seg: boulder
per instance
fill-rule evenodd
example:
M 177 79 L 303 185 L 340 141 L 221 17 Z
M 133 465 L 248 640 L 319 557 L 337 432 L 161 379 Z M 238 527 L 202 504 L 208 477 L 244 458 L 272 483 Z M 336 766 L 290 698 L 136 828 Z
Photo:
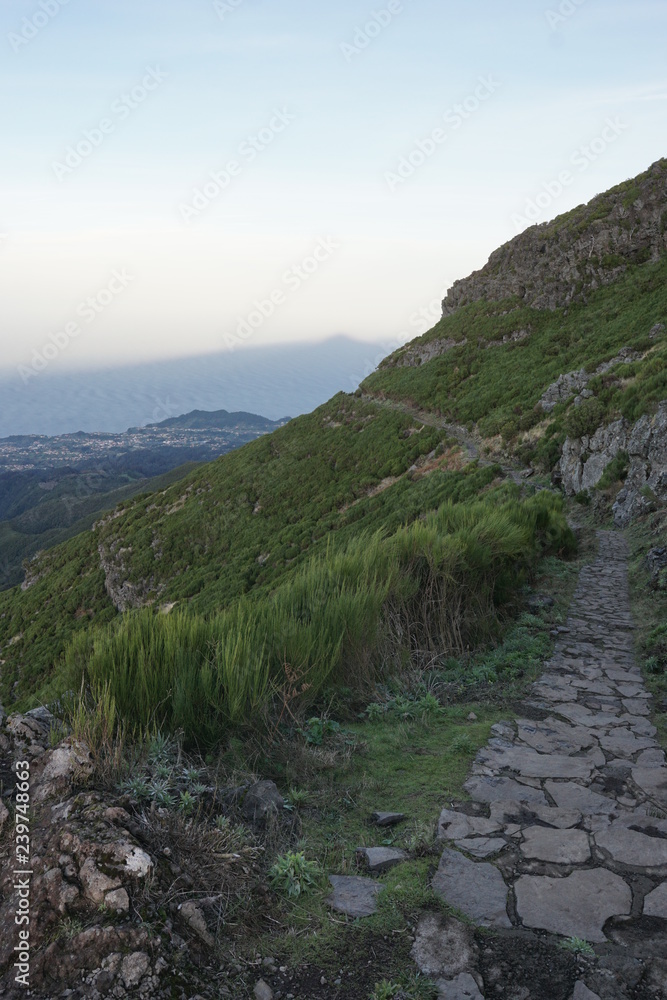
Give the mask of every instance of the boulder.
M 243 816 L 250 821 L 258 823 L 265 823 L 269 815 L 281 812 L 284 807 L 284 800 L 273 781 L 265 780 L 256 783 L 249 788 L 243 800 L 242 809 Z

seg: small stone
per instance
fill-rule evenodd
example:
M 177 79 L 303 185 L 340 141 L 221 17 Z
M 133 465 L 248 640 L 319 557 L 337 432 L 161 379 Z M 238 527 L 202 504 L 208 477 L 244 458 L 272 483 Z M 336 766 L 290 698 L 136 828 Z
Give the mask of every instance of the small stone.
M 330 876 L 329 880 L 333 887 L 334 891 L 327 899 L 328 906 L 353 918 L 370 916 L 377 912 L 377 896 L 385 889 L 382 884 L 371 879 L 354 876 Z
M 370 871 L 379 873 L 387 871 L 396 865 L 408 859 L 408 854 L 403 850 L 386 847 L 372 847 L 370 848 L 359 848 L 356 853 L 360 860 L 365 860 L 366 866 Z
M 438 839 L 456 840 L 475 835 L 484 836 L 498 832 L 501 828 L 499 823 L 493 819 L 487 819 L 483 817 L 474 817 L 448 809 L 443 809 L 440 815 L 436 835 Z
M 254 988 L 253 993 L 256 1000 L 273 1000 L 274 994 L 270 986 L 263 980 L 259 980 Z
M 371 817 L 377 826 L 382 827 L 388 827 L 396 825 L 400 823 L 406 819 L 405 814 L 397 812 L 374 812 Z
M 1 800 L 0 803 L 0 834 L 2 832 L 4 825 L 9 817 L 9 811 Z
M 472 861 L 457 851 L 446 849 L 443 853 L 438 869 L 432 881 L 433 889 L 444 901 L 462 911 L 475 922 L 483 926 L 510 928 L 511 924 L 507 914 L 507 887 L 498 869 L 490 863 Z
M 150 968 L 150 960 L 148 955 L 143 952 L 134 952 L 123 959 L 121 967 L 121 977 L 126 988 L 131 988 L 137 986 Z
M 478 720 L 478 716 L 473 712 L 470 712 L 467 717 L 468 721 L 469 721 L 473 722 Z
M 104 899 L 104 904 L 110 909 L 117 913 L 129 913 L 130 903 L 128 894 L 124 887 L 107 893 Z
M 205 918 L 203 913 L 199 906 L 193 901 L 187 901 L 179 907 L 180 914 L 185 922 L 207 946 L 214 947 L 215 940 L 208 930 Z
M 587 988 L 583 981 L 578 981 L 575 986 L 572 1000 L 600 1000 L 600 997 Z
M 441 979 L 437 981 L 438 993 L 440 1000 L 485 1000 L 474 978 L 468 973 L 463 973 L 453 980 L 447 980 Z

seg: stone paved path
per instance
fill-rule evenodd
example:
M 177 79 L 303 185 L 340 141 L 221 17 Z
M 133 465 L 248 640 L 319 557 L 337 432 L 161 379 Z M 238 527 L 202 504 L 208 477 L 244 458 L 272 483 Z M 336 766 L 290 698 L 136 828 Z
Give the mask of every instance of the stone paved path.
M 562 628 L 553 656 L 525 705 L 522 719 L 493 726 L 493 737 L 477 756 L 466 786 L 472 801 L 442 812 L 438 834 L 447 843 L 432 885 L 437 893 L 480 925 L 516 933 L 518 928 L 528 928 L 600 944 L 619 940 L 614 929 L 642 925 L 642 917 L 667 918 L 667 767 L 650 720 L 650 699 L 633 656 L 633 627 L 628 598 L 626 542 L 614 532 L 600 532 L 598 559 L 582 571 L 566 626 Z M 458 980 L 443 984 L 442 997 L 483 996 L 479 991 L 460 992 Z M 574 997 L 598 997 L 581 982 L 575 986 Z M 663 997 L 662 972 L 648 994 Z M 645 982 L 653 956 L 638 959 Z M 631 996 L 620 988 L 613 996 Z M 658 924 L 667 939 L 667 924 Z

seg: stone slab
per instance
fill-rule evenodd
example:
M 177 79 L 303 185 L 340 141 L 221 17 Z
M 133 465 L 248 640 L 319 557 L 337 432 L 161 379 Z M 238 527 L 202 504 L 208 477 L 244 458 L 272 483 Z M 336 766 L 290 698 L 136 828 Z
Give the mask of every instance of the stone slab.
M 499 769 L 506 768 L 516 772 L 527 778 L 590 778 L 592 770 L 592 764 L 584 758 L 573 758 L 565 755 L 553 753 L 542 754 L 528 748 L 515 747 L 511 749 L 503 750 L 498 749 L 484 755 L 486 763 Z
M 667 919 L 667 882 L 664 882 L 647 895 L 644 900 L 644 907 L 643 912 L 645 916 L 652 916 Z
M 560 808 L 579 810 L 583 815 L 604 814 L 618 814 L 619 810 L 615 800 L 602 795 L 574 782 L 564 782 L 546 781 L 545 786 L 546 790 Z
M 629 916 L 632 904 L 632 896 L 630 888 L 619 876 L 605 869 L 598 868 L 589 870 L 576 871 L 564 878 L 556 878 L 548 876 L 521 876 L 515 886 L 518 914 L 525 926 L 543 930 L 569 937 L 577 937 L 592 942 L 606 942 L 603 926 L 611 916 Z
M 491 818 L 504 826 L 506 834 L 508 830 L 508 825 L 531 826 L 538 820 L 554 828 L 565 829 L 577 826 L 581 821 L 582 815 L 578 810 L 562 809 L 548 806 L 534 805 L 513 801 L 501 802 L 490 805 Z
M 653 868 L 667 865 L 667 840 L 662 836 L 651 836 L 644 832 L 630 828 L 623 823 L 614 822 L 605 830 L 601 831 L 595 835 L 596 845 L 609 853 L 616 862 L 638 868 Z M 649 830 L 651 824 L 646 824 Z
M 648 749 L 639 754 L 637 758 L 637 764 L 642 767 L 661 767 L 665 766 L 665 755 L 664 751 L 658 748 Z
M 650 714 L 650 708 L 647 702 L 633 699 L 623 699 L 622 703 L 627 713 L 633 715 L 646 716 Z
M 522 785 L 511 778 L 491 776 L 476 776 L 471 778 L 464 784 L 464 788 L 474 801 L 490 803 L 505 800 L 513 800 L 535 804 L 548 805 L 547 800 L 541 790 Z
M 471 816 L 451 810 L 443 809 L 439 817 L 437 833 L 438 839 L 458 840 L 471 836 L 486 836 L 500 831 L 500 824 L 492 819 Z
M 584 830 L 569 830 L 551 829 L 538 826 L 528 828 L 523 830 L 524 839 L 521 845 L 521 850 L 525 857 L 542 861 L 568 865 L 581 864 L 590 859 L 591 855 L 588 836 Z
M 460 910 L 476 923 L 483 926 L 509 928 L 511 924 L 507 914 L 507 887 L 498 869 L 490 863 L 472 861 L 457 851 L 447 849 L 443 852 L 438 869 L 433 878 L 432 885 L 435 892 L 448 904 Z
M 479 858 L 486 858 L 501 851 L 507 846 L 507 842 L 502 838 L 479 837 L 475 838 L 464 839 L 455 841 L 457 848 Z
M 328 905 L 332 908 L 354 918 L 371 916 L 377 912 L 377 896 L 385 889 L 382 884 L 374 880 L 356 876 L 330 876 L 329 880 L 334 890 L 327 899 Z
M 655 748 L 655 742 L 649 737 L 637 736 L 629 730 L 614 728 L 607 734 L 600 735 L 600 746 L 606 751 L 616 756 L 626 758 L 631 757 L 643 750 Z
M 368 869 L 373 872 L 383 872 L 387 871 L 396 865 L 408 859 L 408 855 L 404 850 L 387 847 L 372 847 L 368 848 L 358 848 L 357 855 L 360 860 L 364 861 Z
M 648 795 L 653 798 L 663 806 L 667 806 L 667 768 L 643 767 L 634 767 L 632 770 L 632 777 L 634 782 Z

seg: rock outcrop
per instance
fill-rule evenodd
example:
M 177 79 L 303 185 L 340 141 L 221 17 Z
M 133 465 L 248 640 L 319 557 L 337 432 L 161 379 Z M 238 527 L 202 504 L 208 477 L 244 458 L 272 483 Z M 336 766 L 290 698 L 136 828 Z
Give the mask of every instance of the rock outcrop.
M 566 492 L 570 495 L 594 488 L 599 482 L 607 466 L 622 452 L 628 453 L 629 470 L 623 487 L 618 494 L 613 506 L 615 523 L 620 527 L 627 525 L 650 501 L 645 494 L 653 493 L 661 501 L 667 501 L 667 401 L 663 401 L 654 416 L 644 415 L 633 425 L 623 418 L 597 430 L 592 436 L 575 439 L 567 438 L 563 446 L 562 456 L 557 469 Z
M 539 402 L 542 409 L 545 413 L 550 413 L 558 403 L 566 401 L 574 396 L 575 405 L 579 405 L 586 398 L 590 398 L 593 394 L 587 387 L 589 382 L 597 375 L 604 374 L 617 364 L 630 364 L 639 359 L 642 355 L 628 347 L 624 347 L 617 356 L 599 365 L 594 372 L 590 373 L 583 369 L 563 374 L 555 382 L 548 386 Z
M 531 227 L 495 251 L 485 266 L 464 279 L 455 282 L 443 302 L 443 315 L 451 315 L 464 305 L 481 300 L 500 301 L 513 296 L 532 308 L 551 310 L 586 300 L 587 293 L 617 280 L 630 265 L 657 259 L 667 251 L 665 216 L 667 210 L 667 160 L 661 159 L 634 181 L 619 186 L 552 222 Z

